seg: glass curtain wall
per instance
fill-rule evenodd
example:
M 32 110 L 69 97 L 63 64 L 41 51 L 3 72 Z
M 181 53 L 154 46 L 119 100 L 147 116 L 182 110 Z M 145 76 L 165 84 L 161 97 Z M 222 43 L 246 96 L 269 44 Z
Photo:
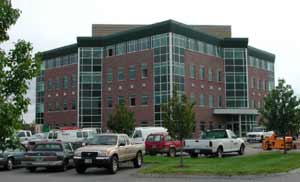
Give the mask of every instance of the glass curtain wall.
M 161 34 L 153 36 L 152 37 L 152 47 L 154 51 L 154 85 L 155 89 L 154 92 L 155 122 L 155 126 L 162 126 L 162 109 L 161 107 L 162 103 L 166 103 L 170 97 L 170 58 L 169 54 L 170 50 L 169 41 L 169 33 L 164 33 L 166 34 Z
M 79 70 L 79 108 L 78 113 L 79 111 L 78 126 L 81 127 L 92 127 L 101 128 L 101 97 L 102 93 L 101 91 L 102 85 L 101 87 L 102 79 L 102 66 L 103 52 L 103 48 L 98 48 L 79 48 L 80 55 Z
M 225 71 L 226 89 L 226 107 L 231 108 L 247 108 L 248 106 L 248 94 L 247 73 L 246 52 L 244 48 L 224 48 Z
M 44 93 L 45 85 L 44 87 L 45 77 L 45 62 L 44 60 L 41 66 L 41 71 L 39 75 L 36 80 L 36 124 L 43 124 L 44 122 Z

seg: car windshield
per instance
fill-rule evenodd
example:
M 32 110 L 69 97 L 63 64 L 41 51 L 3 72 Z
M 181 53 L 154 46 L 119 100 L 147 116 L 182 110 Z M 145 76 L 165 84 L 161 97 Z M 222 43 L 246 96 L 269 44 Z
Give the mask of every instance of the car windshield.
M 17 137 L 25 137 L 25 135 L 26 137 L 25 132 L 18 132 L 17 135 Z
M 203 134 L 202 138 L 205 139 L 216 139 L 223 138 L 227 138 L 227 135 L 225 130 L 217 130 L 213 131 L 208 131 Z
M 99 135 L 101 136 L 96 136 L 90 140 L 89 141 L 89 145 L 116 145 L 117 143 L 117 136 L 109 135 Z
M 257 128 L 253 128 L 253 130 L 251 131 L 256 132 L 264 132 L 264 128 L 258 127 Z
M 37 144 L 33 149 L 33 151 L 63 151 L 62 145 L 60 144 L 52 143 L 54 144 Z

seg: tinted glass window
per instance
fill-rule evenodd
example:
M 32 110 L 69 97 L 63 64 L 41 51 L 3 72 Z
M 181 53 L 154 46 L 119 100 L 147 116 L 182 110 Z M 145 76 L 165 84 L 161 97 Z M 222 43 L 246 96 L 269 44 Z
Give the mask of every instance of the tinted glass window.
M 134 134 L 133 138 L 138 138 L 142 137 L 142 132 L 140 130 L 136 130 Z
M 117 136 L 103 135 L 98 135 L 100 136 L 96 136 L 90 140 L 89 144 L 92 145 L 116 145 L 117 143 Z
M 38 144 L 34 147 L 33 151 L 63 151 L 63 149 L 61 145 L 62 144 Z

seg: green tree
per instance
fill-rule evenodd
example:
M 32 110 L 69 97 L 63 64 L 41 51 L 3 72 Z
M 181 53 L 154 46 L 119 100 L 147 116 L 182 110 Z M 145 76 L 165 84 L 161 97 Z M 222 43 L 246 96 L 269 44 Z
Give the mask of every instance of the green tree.
M 135 119 L 134 112 L 129 111 L 124 104 L 119 104 L 121 105 L 117 105 L 115 110 L 112 115 L 110 115 L 108 122 L 108 128 L 117 133 L 125 133 L 129 135 L 131 134 L 134 129 L 135 125 Z
M 263 121 L 268 130 L 272 130 L 278 135 L 283 136 L 284 146 L 284 154 L 288 153 L 287 152 L 285 142 L 285 137 L 290 133 L 295 131 L 296 127 L 297 129 L 299 125 L 299 121 L 297 118 L 298 107 L 300 103 L 296 96 L 295 97 L 294 92 L 291 86 L 285 83 L 284 79 L 280 79 L 276 88 L 272 90 L 268 96 L 264 98 L 264 103 L 265 101 L 264 107 L 259 110 L 262 116 Z
M 186 137 L 191 137 L 193 129 L 195 125 L 195 114 L 193 110 L 194 104 L 190 102 L 188 98 L 184 95 L 182 96 L 182 100 L 181 102 L 179 96 L 177 93 L 176 89 L 174 89 L 172 98 L 167 102 L 169 103 L 164 104 L 162 108 L 163 112 L 163 124 L 168 130 L 168 132 L 171 137 L 181 141 L 181 145 Z M 183 148 L 183 144 L 180 150 L 181 152 L 180 162 L 180 166 L 183 167 L 183 154 L 182 156 Z
M 18 140 L 14 135 L 16 129 L 20 128 L 23 122 L 21 117 L 27 110 L 30 100 L 26 96 L 28 88 L 29 82 L 32 79 L 38 74 L 41 62 L 38 53 L 36 57 L 32 57 L 32 45 L 24 40 L 20 40 L 15 43 L 15 47 L 6 53 L 1 47 L 0 50 L 0 150 L 3 150 L 8 147 L 14 147 L 18 144 Z M 9 0 L 0 0 L 0 46 L 5 41 L 10 40 L 7 31 L 11 25 L 15 24 L 20 14 L 20 10 L 13 8 Z

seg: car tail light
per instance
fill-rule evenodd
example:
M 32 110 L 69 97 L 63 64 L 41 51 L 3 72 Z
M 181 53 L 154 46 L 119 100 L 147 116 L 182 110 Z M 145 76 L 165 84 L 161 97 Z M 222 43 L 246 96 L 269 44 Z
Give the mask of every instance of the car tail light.
M 209 141 L 209 147 L 212 147 L 213 145 L 212 141 Z

